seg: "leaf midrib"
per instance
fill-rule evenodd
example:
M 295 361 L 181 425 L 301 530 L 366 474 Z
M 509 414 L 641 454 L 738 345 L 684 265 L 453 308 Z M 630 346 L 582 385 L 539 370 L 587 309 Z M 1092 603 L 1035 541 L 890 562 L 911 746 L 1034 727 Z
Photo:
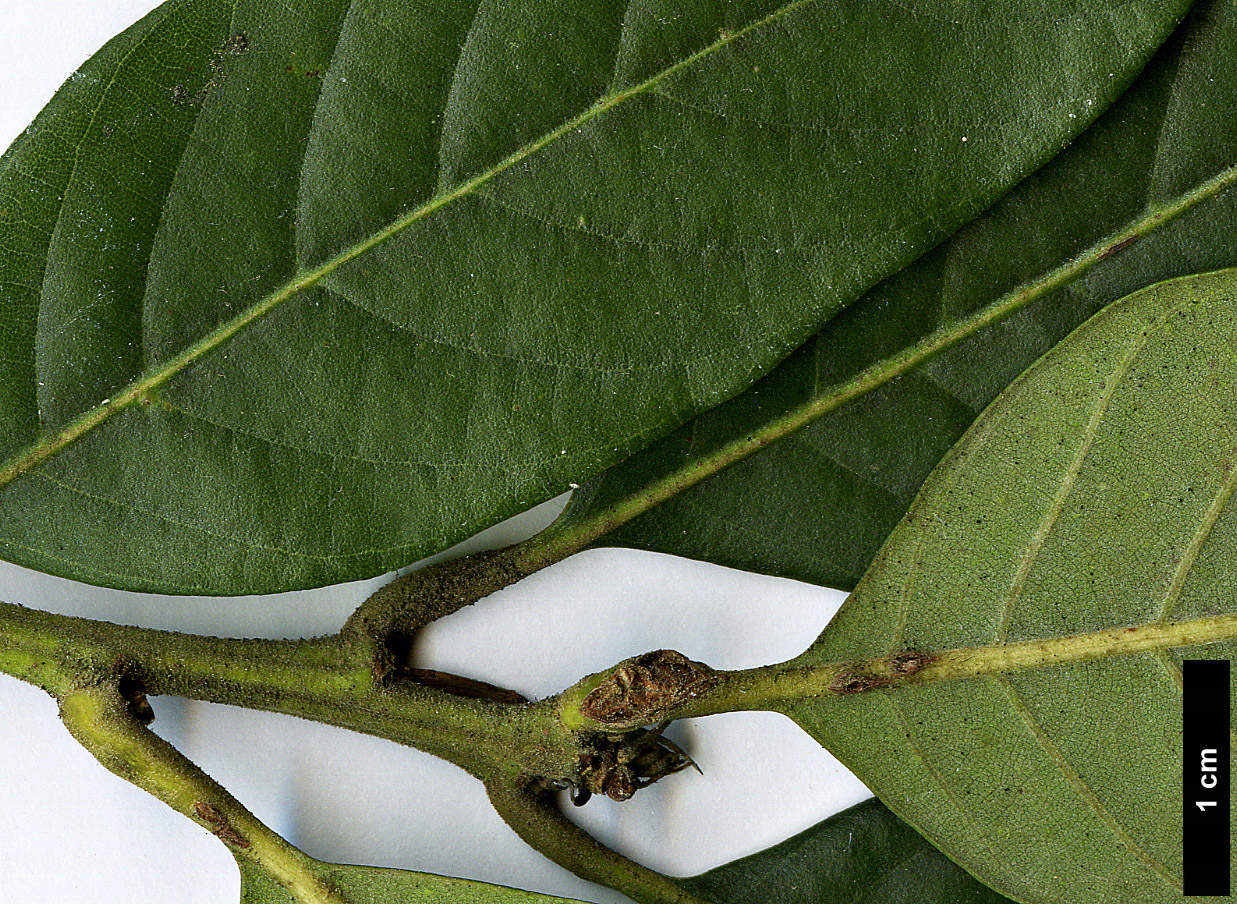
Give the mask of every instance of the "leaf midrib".
M 936 661 L 906 681 L 911 683 L 985 676 L 1083 661 L 1153 652 L 1237 639 L 1237 613 L 1204 617 L 1177 622 L 1114 628 L 1041 640 L 1030 640 L 996 645 L 958 648 L 940 653 Z
M 1225 614 L 1171 622 L 1112 628 L 1050 638 L 952 648 L 939 651 L 915 651 L 924 657 L 924 665 L 910 674 L 897 674 L 897 659 L 908 651 L 858 661 L 814 663 L 811 650 L 803 657 L 774 668 L 735 673 L 752 678 L 752 686 L 744 691 L 745 703 L 759 706 L 792 705 L 807 697 L 850 696 L 895 690 L 906 686 L 998 676 L 1032 669 L 1237 640 L 1237 614 Z M 849 678 L 876 678 L 863 690 L 848 690 L 843 686 Z
M 1153 207 L 1123 229 L 1110 234 L 1070 260 L 1004 294 L 966 318 L 933 331 L 919 341 L 880 360 L 789 411 L 700 458 L 692 460 L 616 502 L 577 521 L 562 521 L 530 542 L 522 554 L 528 564 L 554 560 L 586 546 L 611 531 L 752 454 L 906 374 L 976 334 L 1008 318 L 1027 305 L 1073 282 L 1098 264 L 1237 183 L 1237 165 L 1226 168 L 1170 203 Z
M 60 429 L 45 436 L 0 467 L 0 489 L 40 465 L 149 394 L 291 298 L 312 287 L 342 267 L 359 258 L 416 223 L 468 195 L 561 138 L 634 97 L 642 95 L 664 81 L 735 42 L 817 1 L 794 0 L 734 31 L 724 32 L 713 42 L 629 88 L 604 96 L 583 112 L 512 153 L 488 169 L 398 218 L 310 271 L 303 271 L 157 368 L 152 369 Z

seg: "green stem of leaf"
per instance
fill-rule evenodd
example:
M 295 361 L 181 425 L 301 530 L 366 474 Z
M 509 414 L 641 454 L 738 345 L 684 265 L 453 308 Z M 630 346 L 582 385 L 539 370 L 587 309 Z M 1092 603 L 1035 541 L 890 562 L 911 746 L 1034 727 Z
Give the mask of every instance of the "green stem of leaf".
M 532 572 L 518 566 L 513 560 L 514 547 L 505 549 L 475 554 L 444 562 L 400 576 L 380 588 L 359 606 L 345 624 L 340 636 L 351 642 L 383 642 L 395 634 L 410 636 L 422 627 L 520 580 Z
M 813 663 L 808 654 L 778 665 L 735 671 L 714 671 L 715 684 L 686 700 L 668 705 L 656 712 L 656 720 L 675 720 L 743 710 L 777 710 L 807 698 L 840 697 L 933 682 L 957 681 L 1072 663 L 1237 640 L 1237 615 L 1220 615 L 1180 621 L 1109 629 L 1038 640 L 967 647 L 932 652 L 911 650 L 870 659 L 845 662 Z M 558 696 L 561 722 L 578 730 L 623 732 L 648 724 L 649 717 L 601 722 L 588 716 L 582 702 L 619 667 L 590 676 Z
M 166 694 L 294 715 L 388 739 L 424 750 L 475 774 L 494 775 L 495 763 L 506 764 L 511 781 L 523 772 L 566 782 L 572 777 L 578 754 L 576 738 L 562 726 L 551 704 L 514 705 L 463 697 L 407 680 L 376 681 L 366 647 L 337 636 L 301 641 L 215 638 L 123 626 L 51 614 L 0 603 L 0 670 L 35 684 L 61 700 L 81 686 L 104 679 L 126 677 L 147 694 Z
M 285 841 L 255 817 L 226 790 L 132 715 L 115 681 L 69 691 L 61 700 L 61 716 L 70 733 L 107 768 L 202 825 L 222 840 L 235 855 L 250 860 L 282 885 L 302 904 L 349 904 L 315 871 L 315 862 Z
M 556 699 L 517 705 L 462 697 L 396 677 L 382 682 L 373 674 L 372 638 L 359 631 L 308 641 L 249 640 L 204 637 L 116 625 L 0 604 L 0 670 L 38 685 L 60 700 L 63 719 L 73 735 L 110 769 L 211 829 L 239 855 L 250 858 L 306 904 L 344 904 L 344 900 L 316 875 L 312 861 L 280 839 L 178 752 L 145 728 L 134 713 L 147 694 L 167 694 L 290 714 L 393 740 L 432 753 L 483 779 L 502 816 L 534 847 L 583 876 L 609 884 L 643 902 L 697 902 L 667 879 L 601 846 L 557 813 L 549 789 L 575 782 L 584 738 L 563 725 Z
M 646 868 L 601 845 L 564 817 L 554 804 L 552 796 L 529 788 L 514 788 L 505 783 L 487 784 L 490 800 L 505 822 L 528 844 L 565 868 L 586 879 L 614 888 L 641 904 L 709 904 L 702 899 L 690 894 L 669 878 Z

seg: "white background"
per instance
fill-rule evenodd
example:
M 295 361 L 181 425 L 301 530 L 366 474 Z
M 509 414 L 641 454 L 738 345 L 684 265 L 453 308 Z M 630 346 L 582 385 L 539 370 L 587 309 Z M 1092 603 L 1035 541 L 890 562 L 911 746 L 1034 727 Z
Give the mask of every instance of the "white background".
M 155 730 L 186 752 L 276 830 L 316 858 L 442 872 L 602 902 L 626 900 L 565 873 L 523 845 L 493 814 L 478 783 L 448 764 L 388 742 L 286 717 L 163 697 L 154 699 Z M 426 630 L 418 647 L 420 664 L 482 678 L 540 698 L 631 655 L 666 646 L 721 668 L 749 667 L 790 658 L 808 646 L 841 602 L 841 593 L 657 555 L 602 549 L 574 557 Z M 212 835 L 101 768 L 61 727 L 50 697 L 0 674 L 0 895 L 7 904 L 62 902 L 236 904 L 240 880 L 229 854 Z M 686 876 L 768 846 L 868 796 L 866 789 L 792 723 L 777 714 L 723 715 L 676 725 L 671 733 L 702 765 L 706 774 L 681 773 L 619 805 L 598 797 L 574 814 L 604 841 L 652 867 Z M 0 563 L 0 598 L 49 610 L 139 625 L 229 636 L 301 637 L 336 631 L 356 604 L 385 579 L 269 598 L 170 598 L 99 590 Z M 5 0 L 0 3 L 0 146 L 7 147 L 69 74 L 108 39 L 158 4 L 145 0 Z M 562 499 L 471 541 L 469 548 L 503 545 L 550 521 Z

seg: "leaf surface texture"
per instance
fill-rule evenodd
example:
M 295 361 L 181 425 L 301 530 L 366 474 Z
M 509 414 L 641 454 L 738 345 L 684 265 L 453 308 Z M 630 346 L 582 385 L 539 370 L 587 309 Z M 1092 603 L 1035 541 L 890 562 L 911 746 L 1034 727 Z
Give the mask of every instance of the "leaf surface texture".
M 1038 357 L 1103 306 L 1155 281 L 1237 265 L 1237 247 L 1227 238 L 1237 226 L 1237 195 L 1229 187 L 1237 178 L 1237 129 L 1228 113 L 1237 103 L 1237 21 L 1231 3 L 1207 2 L 1199 4 L 1125 95 L 1069 148 L 940 246 L 869 291 L 762 381 L 586 484 L 573 500 L 564 532 L 602 520 L 634 504 L 661 483 L 687 485 L 735 446 L 766 438 L 788 420 L 808 411 L 809 425 L 672 497 L 601 538 L 601 543 L 669 553 L 851 590 L 938 461 L 993 398 Z
M 801 664 L 866 660 L 914 651 L 937 659 L 895 686 L 795 702 L 787 712 L 853 769 L 884 801 L 989 886 L 1027 902 L 1167 902 L 1181 899 L 1181 661 L 1186 658 L 1232 658 L 1237 652 L 1237 580 L 1231 566 L 1237 547 L 1237 421 L 1237 273 L 1230 270 L 1157 284 L 1110 306 L 1072 334 L 1013 384 L 980 418 L 934 472 L 860 584 Z
M 353 580 L 406 564 L 592 476 L 765 372 L 856 296 L 951 233 L 1069 140 L 1132 79 L 1184 9 L 1182 2 L 972 4 L 929 2 L 867 6 L 818 2 L 469 2 L 172 0 L 113 41 L 75 75 L 0 162 L 0 412 L 7 465 L 0 472 L 0 551 L 20 564 L 94 583 L 165 592 L 255 593 Z

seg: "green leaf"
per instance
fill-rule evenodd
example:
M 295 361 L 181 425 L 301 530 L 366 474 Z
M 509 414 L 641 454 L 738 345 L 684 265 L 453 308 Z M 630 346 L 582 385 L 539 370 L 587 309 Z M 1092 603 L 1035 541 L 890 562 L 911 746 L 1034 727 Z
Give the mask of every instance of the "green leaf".
M 1120 101 L 1063 153 L 941 246 L 867 293 L 775 371 L 740 396 L 706 413 L 614 468 L 576 494 L 558 534 L 586 538 L 654 504 L 655 508 L 603 536 L 599 543 L 664 552 L 851 590 L 931 470 L 983 408 L 1020 372 L 1101 307 L 1154 281 L 1237 264 L 1237 194 L 1228 189 L 1237 173 L 1237 19 L 1229 2 L 1200 3 Z M 786 429 L 814 420 L 809 426 L 763 449 Z M 753 450 L 760 451 L 718 473 L 716 469 Z
M 856 664 L 831 684 L 832 694 L 790 705 L 786 711 L 859 775 L 883 800 L 981 880 L 1001 892 L 1026 902 L 1176 902 L 1182 895 L 1181 661 L 1186 658 L 1231 658 L 1237 655 L 1237 505 L 1237 270 L 1159 283 L 1110 306 L 1062 342 L 999 397 L 941 463 L 837 617 L 797 665 L 862 661 L 913 651 L 922 655 L 884 662 L 883 671 Z
M 1009 900 L 981 885 L 877 801 L 870 798 L 769 849 L 680 882 L 691 892 L 719 904 L 905 904 L 1010 904 Z
M 336 893 L 336 897 L 323 897 L 320 904 L 433 904 L 551 904 L 582 904 L 575 900 L 504 887 L 481 882 L 388 868 L 337 864 L 313 861 L 315 871 L 325 884 Z M 237 856 L 241 874 L 241 904 L 305 904 L 291 893 L 250 860 Z
M 958 4 L 944 0 L 867 8 L 808 0 L 717 4 L 453 0 L 432 12 L 401 2 L 172 0 L 112 42 L 71 79 L 0 163 L 0 408 L 7 465 L 0 466 L 0 553 L 18 563 L 89 582 L 165 592 L 245 593 L 359 579 L 410 562 L 594 474 L 765 372 L 847 302 L 970 219 L 1074 135 L 1132 79 L 1187 5 L 1184 1 Z

